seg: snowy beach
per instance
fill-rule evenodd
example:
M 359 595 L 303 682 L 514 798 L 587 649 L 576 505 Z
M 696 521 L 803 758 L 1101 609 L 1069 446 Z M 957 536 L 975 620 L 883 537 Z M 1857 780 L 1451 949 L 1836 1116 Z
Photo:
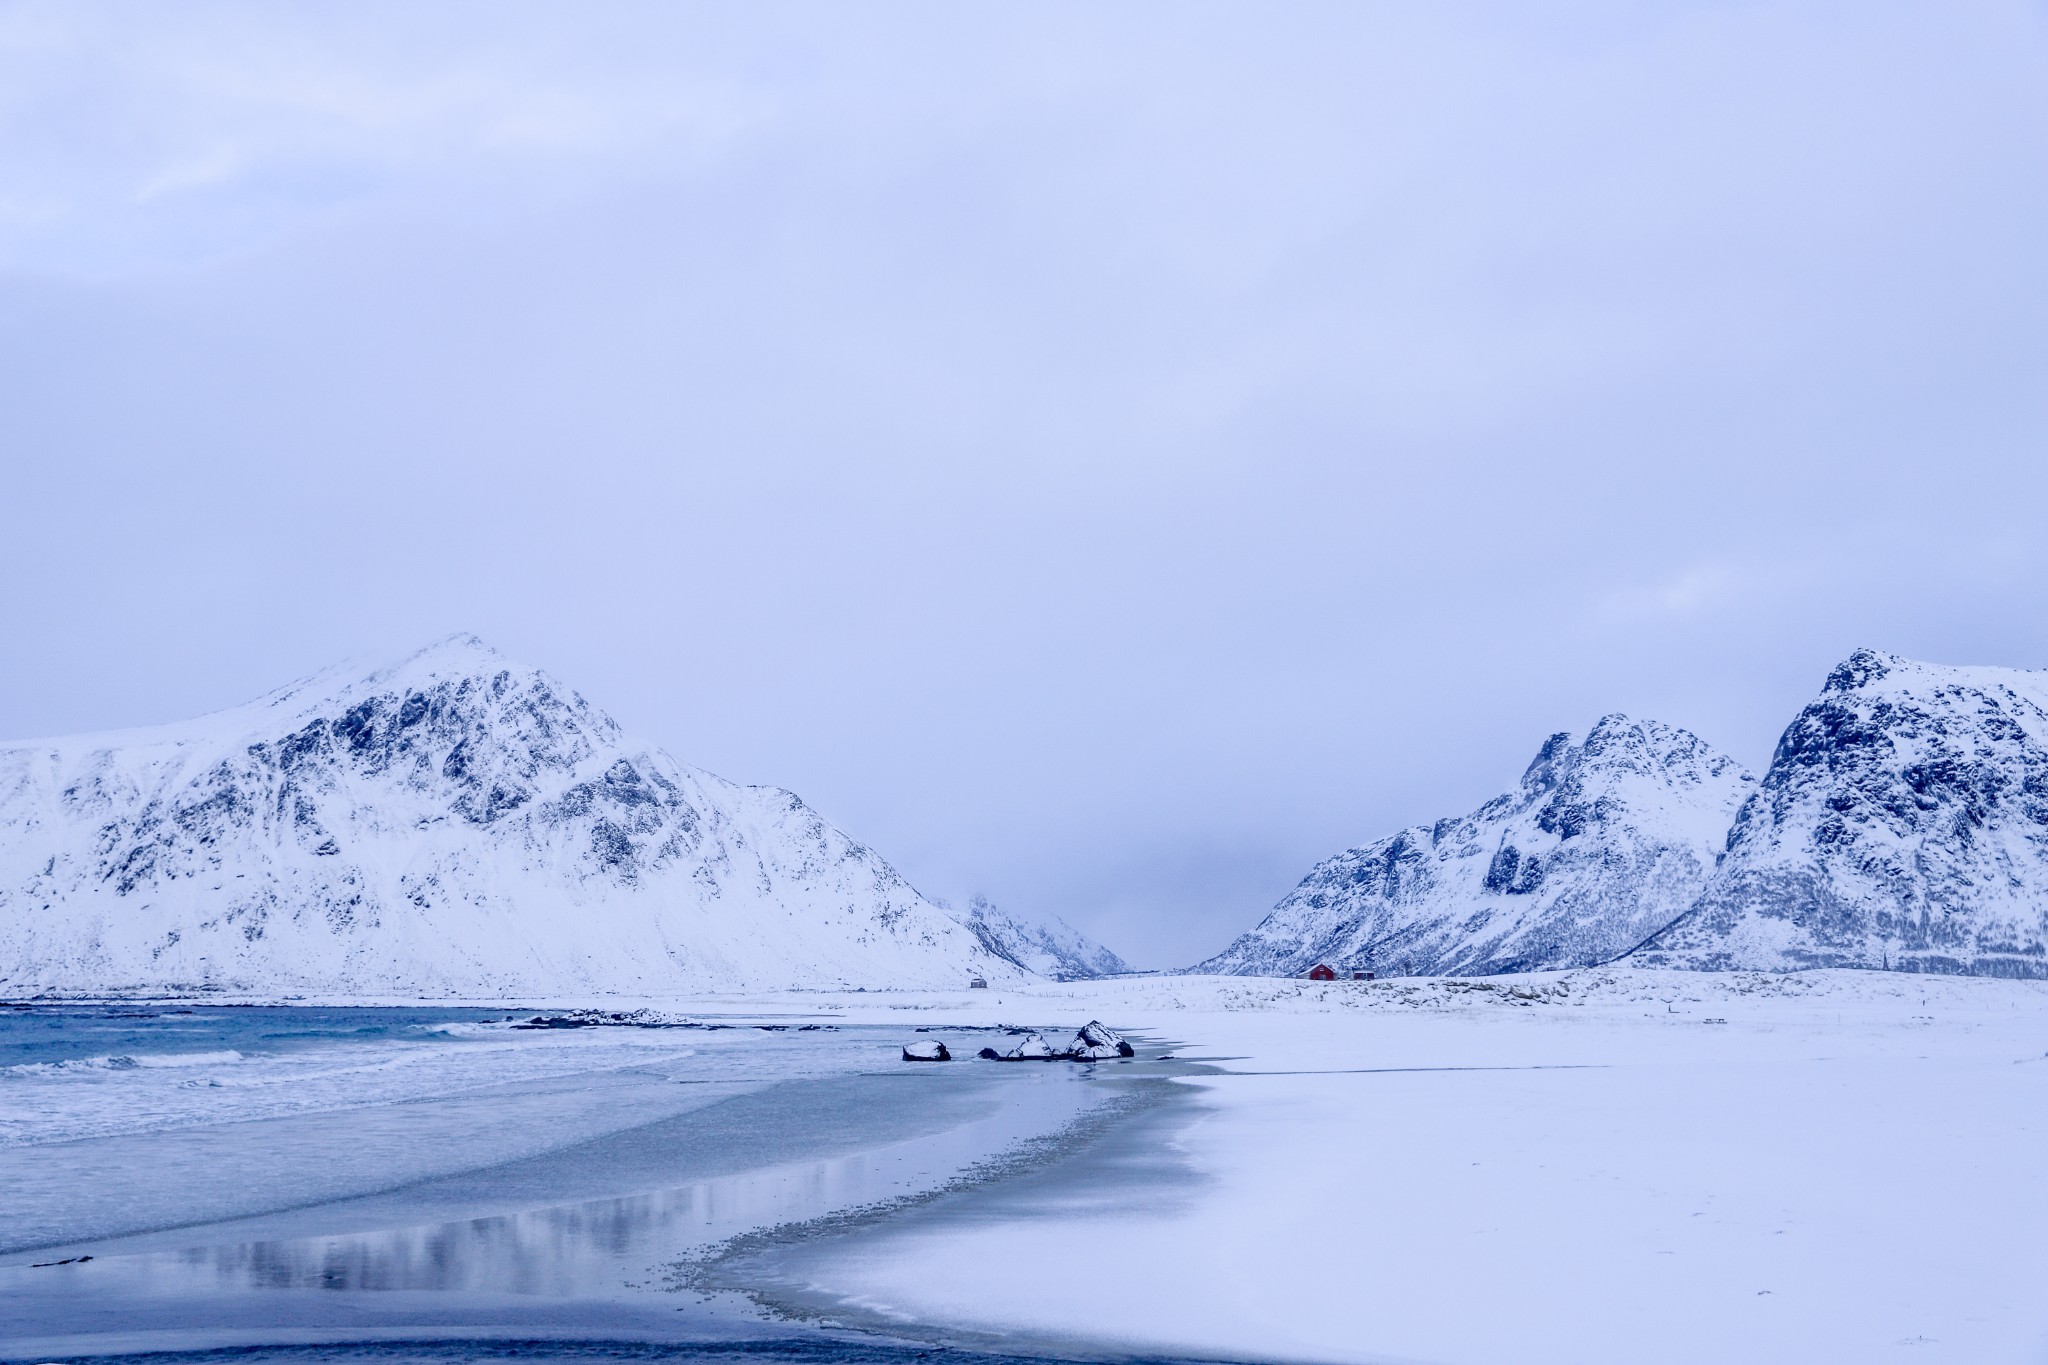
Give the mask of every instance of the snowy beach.
M 1141 978 L 1007 990 L 641 1002 L 703 1027 L 514 1030 L 518 1011 L 200 1009 L 179 1051 L 13 1061 L 6 1072 L 8 1253 L 0 1259 L 0 1357 L 42 1359 L 102 1351 L 444 1334 L 715 1342 L 838 1329 L 992 1352 L 1367 1361 L 2041 1360 L 2048 1347 L 2047 1185 L 2037 1173 L 2048 1116 L 2048 986 L 1834 971 L 1787 976 L 1594 970 L 1512 978 L 1309 984 L 1237 978 Z M 1097 1016 L 1141 1040 L 1135 1060 L 1097 1065 L 901 1064 L 901 1043 L 942 1037 L 964 1058 L 998 1028 Z
M 2048 1365 L 2048 386 L 2048 3 L 1750 4 L 404 4 L 0 0 L 0 925 L 0 1365 Z
M 1085 1337 L 1103 1349 L 1345 1361 L 1795 1362 L 1886 1359 L 2037 1362 L 2048 1358 L 2048 1188 L 2039 1164 L 2048 1129 L 2048 989 L 2039 984 L 1846 972 L 1724 975 L 1598 970 L 1463 982 L 1306 983 L 1200 980 L 1126 983 L 1134 1017 L 1168 1018 L 1212 1060 L 1195 1119 L 1170 1140 L 1185 1177 L 1175 1189 L 1071 1189 L 1045 1174 L 1012 1191 L 988 1190 L 850 1238 L 802 1245 L 755 1266 L 791 1302 L 887 1324 L 940 1324 L 984 1344 Z M 1101 1280 L 1088 1291 L 1046 1292 L 1084 1265 Z M 1010 1269 L 974 1280 L 944 1272 L 961 1264 Z
M 760 1313 L 736 1298 L 679 1293 L 672 1283 L 675 1263 L 740 1234 L 916 1196 L 1056 1137 L 1105 1101 L 1078 1067 L 907 1067 L 897 1057 L 915 1029 L 837 1022 L 828 1009 L 794 1016 L 780 1011 L 701 1012 L 665 1027 L 526 1028 L 527 1014 L 434 1008 L 71 1007 L 7 1012 L 0 1198 L 8 1212 L 0 1261 L 0 1358 L 440 1334 L 727 1340 L 760 1334 Z

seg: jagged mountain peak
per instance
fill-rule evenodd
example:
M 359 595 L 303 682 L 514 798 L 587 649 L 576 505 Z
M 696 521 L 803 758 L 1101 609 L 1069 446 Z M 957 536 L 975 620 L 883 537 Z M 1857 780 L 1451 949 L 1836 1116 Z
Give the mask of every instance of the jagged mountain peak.
M 1652 719 L 1637 719 L 1619 711 L 1601 716 L 1582 738 L 1567 730 L 1554 733 L 1541 746 L 1524 773 L 1520 786 L 1529 793 L 1547 792 L 1566 782 L 1617 790 L 1633 779 L 1645 779 L 1665 787 L 1689 785 L 1741 766 L 1737 761 L 1707 745 L 1688 730 Z
M 1740 764 L 1681 728 L 1612 712 L 1595 723 L 1582 741 L 1562 731 L 1544 741 L 1516 787 L 1468 814 L 1405 830 L 1322 863 L 1253 930 L 1196 970 L 1292 975 L 1315 963 L 1401 973 L 1492 972 L 1582 965 L 1612 957 L 1684 910 L 1709 874 L 1730 819 L 1756 781 Z
M 1554 789 L 1565 775 L 1563 769 L 1573 752 L 1573 734 L 1562 731 L 1553 734 L 1542 744 L 1520 779 L 1520 785 L 1524 793 L 1536 794 Z
M 425 690 L 448 684 L 481 683 L 503 676 L 524 680 L 543 679 L 570 704 L 585 705 L 582 698 L 535 666 L 511 660 L 473 633 L 453 633 L 389 663 L 352 658 L 287 685 L 236 711 L 247 711 L 268 716 L 333 707 L 367 695 Z
M 2048 691 L 2048 671 L 2024 669 L 1998 665 L 1950 665 L 1867 648 L 1856 649 L 1831 671 L 1822 686 L 1822 694 L 1859 694 L 1874 698 L 1882 695 L 1969 691 L 2008 696 L 2036 696 Z
M 1862 694 L 1873 697 L 1884 694 L 1963 689 L 2017 695 L 2048 690 L 2048 672 L 1997 665 L 1955 665 L 1913 658 L 1896 653 L 1864 647 L 1854 650 L 1827 674 L 1820 695 Z
M 1832 670 L 1826 679 L 1823 691 L 1844 692 L 1859 689 L 1884 678 L 1894 670 L 1903 666 L 1911 666 L 1912 662 L 1897 655 L 1865 647 L 1859 647 Z
M 536 667 L 508 659 L 474 634 L 456 633 L 436 641 L 391 663 L 358 658 L 341 661 L 245 702 L 184 721 L 114 730 L 0 742 L 0 749 L 78 750 L 92 748 L 132 748 L 163 743 L 189 745 L 202 737 L 223 741 L 239 736 L 259 738 L 283 726 L 328 712 L 338 712 L 368 696 L 432 690 L 445 684 L 482 683 L 500 676 L 557 696 L 567 707 L 593 711 L 581 696 Z
M 2048 674 L 2007 668 L 1939 665 L 1860 648 L 1835 669 L 1782 736 L 1759 789 L 1734 820 L 1722 863 L 1692 910 L 1640 948 L 1636 959 L 1650 965 L 1781 968 L 1849 966 L 2048 977 Z
M 395 663 L 372 673 L 370 677 L 378 680 L 408 677 L 431 677 L 435 678 L 485 675 L 501 669 L 528 667 L 510 662 L 494 647 L 475 634 L 467 632 L 455 632 L 432 642 Z

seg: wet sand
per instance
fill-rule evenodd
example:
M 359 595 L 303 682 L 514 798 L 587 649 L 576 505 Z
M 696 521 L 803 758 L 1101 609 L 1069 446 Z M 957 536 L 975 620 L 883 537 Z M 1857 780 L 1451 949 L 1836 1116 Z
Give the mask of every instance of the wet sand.
M 682 1267 L 684 1283 L 742 1294 L 769 1317 L 833 1328 L 896 1336 L 973 1352 L 1025 1351 L 1065 1359 L 1110 1359 L 1124 1353 L 1113 1343 L 1061 1333 L 984 1332 L 957 1323 L 929 1324 L 815 1286 L 820 1275 L 829 1284 L 833 1268 L 864 1257 L 887 1256 L 893 1237 L 981 1223 L 1170 1212 L 1200 1191 L 1204 1178 L 1178 1151 L 1174 1138 L 1198 1112 L 1199 1095 L 1176 1080 L 1210 1070 L 1198 1062 L 1127 1065 L 1096 1078 L 1112 1094 L 1103 1104 L 1051 1137 L 971 1172 L 942 1189 L 880 1207 L 766 1230 L 722 1245 L 703 1262 Z M 956 1271 L 968 1284 L 1038 1280 L 1047 1294 L 1113 1294 L 1119 1292 L 1118 1267 L 1099 1263 L 1047 1266 L 962 1263 Z
M 848 1255 L 846 1248 L 834 1244 L 878 1229 L 1027 1214 L 1050 1195 L 1063 1207 L 1078 1204 L 1112 1206 L 1128 1201 L 1150 1204 L 1195 1176 L 1158 1145 L 1180 1120 L 1183 1096 L 1158 1079 L 1116 1084 L 1117 1093 L 1079 1117 L 1068 1127 L 965 1169 L 942 1186 L 873 1205 L 769 1227 L 716 1246 L 708 1255 L 676 1264 L 677 1283 L 745 1292 L 779 1315 L 815 1317 L 802 1298 L 780 1288 L 787 1271 L 808 1252 Z
M 0 1358 L 45 1360 L 131 1352 L 293 1352 L 316 1342 L 395 1359 L 412 1350 L 503 1354 L 517 1341 L 546 1341 L 576 1357 L 639 1341 L 694 1353 L 734 1351 L 797 1359 L 806 1352 L 913 1350 L 916 1334 L 847 1338 L 747 1278 L 747 1267 L 770 1265 L 759 1253 L 905 1216 L 923 1216 L 1071 1161 L 1159 1107 L 1168 1088 L 1158 1064 L 1091 1067 L 951 1063 L 774 1083 L 541 1152 L 352 1197 L 308 1202 L 259 1214 L 65 1243 L 7 1256 L 0 1265 Z M 109 1179 L 147 1180 L 142 1139 L 123 1139 L 92 1148 L 125 1152 Z M 244 1146 L 320 1121 L 306 1116 L 235 1135 Z M 157 1136 L 166 1160 L 190 1159 L 189 1143 Z M 102 1193 L 92 1216 L 121 1202 Z

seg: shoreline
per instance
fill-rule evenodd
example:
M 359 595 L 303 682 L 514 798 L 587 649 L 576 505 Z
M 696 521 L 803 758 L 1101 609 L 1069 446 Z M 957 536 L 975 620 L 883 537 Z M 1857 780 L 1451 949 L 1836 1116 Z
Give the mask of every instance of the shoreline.
M 1157 972 L 1064 981 L 1044 980 L 979 990 L 903 986 L 860 990 L 832 987 L 503 996 L 338 994 L 232 991 L 173 994 L 155 990 L 0 997 L 0 1011 L 105 1007 L 237 1009 L 264 1008 L 468 1010 L 522 1012 L 641 1011 L 724 1020 L 808 1019 L 870 1023 L 901 1022 L 911 1015 L 944 1016 L 955 1027 L 1007 1025 L 1016 1013 L 1032 1009 L 1257 1010 L 1409 1010 L 1484 1003 L 1620 1003 L 1656 996 L 1700 1000 L 1767 998 L 1848 999 L 2009 988 L 2024 995 L 2048 994 L 2048 977 L 1965 974 L 1843 967 L 1706 970 L 1607 964 L 1532 972 L 1461 976 L 1391 976 L 1365 981 Z
M 1106 1081 L 1124 1092 L 1090 1109 L 1064 1128 L 963 1169 L 940 1186 L 873 1205 L 836 1211 L 801 1221 L 767 1227 L 740 1235 L 670 1267 L 671 1284 L 685 1291 L 739 1293 L 776 1319 L 869 1330 L 959 1335 L 939 1325 L 867 1317 L 841 1303 L 790 1291 L 784 1281 L 783 1259 L 788 1255 L 920 1219 L 969 1217 L 986 1212 L 988 1204 L 1031 1182 L 1066 1178 L 1081 1184 L 1100 1177 L 1078 1166 L 1120 1144 L 1126 1157 L 1141 1145 L 1160 1166 L 1174 1165 L 1158 1145 L 1141 1141 L 1140 1133 L 1156 1138 L 1185 1122 L 1197 1095 L 1177 1081 L 1202 1072 L 1194 1065 L 1174 1074 L 1145 1073 Z M 1181 1164 L 1180 1175 L 1195 1178 Z
M 395 1362 L 430 1324 L 445 1340 L 496 1341 L 477 1355 L 517 1355 L 526 1341 L 659 1339 L 690 1355 L 760 1349 L 773 1358 L 914 1360 L 919 1352 L 969 1352 L 960 1358 L 1322 1361 L 1537 1359 L 1625 1365 L 1651 1352 L 1672 1365 L 1789 1364 L 1842 1354 L 1967 1362 L 2030 1360 L 2048 1340 L 2038 1305 L 2042 1253 L 2017 1231 L 2048 1218 L 2036 1139 L 2048 1105 L 2048 988 L 2040 983 L 1850 972 L 1714 976 L 1598 970 L 1497 981 L 1350 983 L 1127 981 L 1014 995 L 830 1002 L 840 1031 L 696 1034 L 762 1058 L 784 1047 L 867 1047 L 1048 1017 L 1099 1015 L 1139 1043 L 1139 1060 L 1083 1069 L 962 1062 L 937 1068 L 879 1064 L 848 1080 L 855 1118 L 888 1103 L 876 1073 L 900 1077 L 904 1095 L 995 1094 L 1148 1095 L 1112 1077 L 1172 1076 L 1194 1106 L 1118 1106 L 1090 1141 L 1077 1108 L 1040 1125 L 1042 1148 L 1015 1152 L 1016 1129 L 942 1161 L 883 1167 L 877 1143 L 843 1131 L 842 1180 L 824 1191 L 756 1188 L 682 1248 L 642 1242 L 633 1292 L 577 1299 L 572 1320 L 533 1296 L 423 1300 L 322 1334 Z M 1963 1174 L 1997 1200 L 1910 1198 L 1905 1176 Z M 309 1288 L 263 1299 L 264 1338 L 281 1339 L 280 1305 L 340 1302 Z M 79 1347 L 2 1332 L 1 1356 L 77 1357 Z M 540 1266 L 563 1261 L 560 1230 L 528 1226 Z M 551 1211 L 567 1227 L 598 1228 L 609 1216 L 587 1207 Z M 759 1019 L 788 1001 L 720 1002 Z M 487 1218 L 485 1244 L 522 1241 Z M 399 1252 L 425 1265 L 435 1248 L 419 1240 Z M 791 1126 L 844 1126 L 806 1112 Z
M 1109 1335 L 1093 1336 L 1068 1330 L 988 1329 L 955 1319 L 890 1312 L 805 1282 L 810 1268 L 862 1257 L 893 1236 L 994 1221 L 1031 1220 L 1085 1203 L 1097 1213 L 1142 1206 L 1154 1212 L 1185 1202 L 1207 1179 L 1173 1147 L 1173 1139 L 1198 1114 L 1202 1095 L 1174 1077 L 1146 1077 L 1127 1082 L 1133 1092 L 1118 1111 L 1084 1119 L 1047 1146 L 920 1198 L 742 1238 L 684 1274 L 699 1282 L 744 1295 L 778 1321 L 915 1340 L 934 1348 L 1067 1361 L 1160 1359 L 1254 1361 L 1289 1360 L 1267 1352 L 1152 1351 Z M 1050 1283 L 1049 1293 L 1116 1293 L 1114 1268 L 1104 1268 L 1103 1283 Z
M 862 1070 L 822 1080 L 782 1080 L 662 1119 L 528 1157 L 351 1197 L 167 1229 L 52 1243 L 10 1254 L 0 1272 L 0 1360 L 197 1352 L 395 1340 L 401 1338 L 641 1340 L 739 1349 L 799 1327 L 732 1288 L 698 1294 L 663 1277 L 681 1259 L 746 1238 L 888 1216 L 942 1191 L 998 1180 L 1067 1146 L 1075 1127 L 1116 1123 L 1126 1104 L 1075 1066 L 1026 1068 L 967 1062 L 951 1067 Z M 567 1191 L 586 1196 L 567 1203 L 530 1196 Z M 635 1187 L 587 1197 L 606 1182 Z

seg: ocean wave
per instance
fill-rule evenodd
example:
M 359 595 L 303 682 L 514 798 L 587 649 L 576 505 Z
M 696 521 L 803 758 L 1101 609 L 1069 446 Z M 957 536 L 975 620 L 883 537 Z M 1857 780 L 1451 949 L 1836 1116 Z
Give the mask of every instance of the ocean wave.
M 85 1072 L 114 1072 L 147 1069 L 179 1068 L 233 1063 L 245 1060 L 244 1054 L 235 1050 L 216 1050 L 207 1052 L 132 1055 L 122 1054 L 44 1062 L 20 1063 L 0 1068 L 0 1078 L 22 1079 Z

